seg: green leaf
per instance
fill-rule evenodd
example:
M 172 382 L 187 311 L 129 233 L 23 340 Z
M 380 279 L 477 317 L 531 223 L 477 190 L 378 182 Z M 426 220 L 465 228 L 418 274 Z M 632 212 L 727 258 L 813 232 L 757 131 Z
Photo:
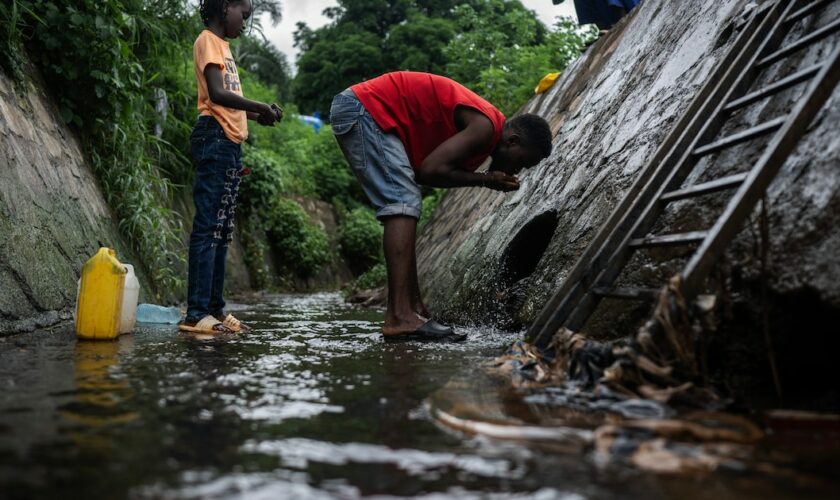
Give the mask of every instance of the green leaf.
M 66 123 L 70 123 L 73 119 L 74 114 L 72 110 L 69 106 L 65 105 L 61 105 L 60 109 L 60 113 L 62 117 L 62 118 Z

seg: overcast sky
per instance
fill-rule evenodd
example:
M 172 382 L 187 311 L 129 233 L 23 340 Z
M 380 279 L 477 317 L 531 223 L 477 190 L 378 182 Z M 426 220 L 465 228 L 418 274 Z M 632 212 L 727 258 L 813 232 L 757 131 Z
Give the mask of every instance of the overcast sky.
M 266 18 L 263 23 L 266 28 L 265 33 L 269 40 L 287 55 L 290 63 L 294 64 L 297 55 L 296 50 L 293 46 L 293 34 L 297 22 L 302 21 L 306 23 L 313 29 L 326 24 L 329 20 L 321 15 L 322 11 L 327 7 L 336 5 L 337 1 L 329 0 L 285 0 L 283 4 L 283 18 L 281 23 L 274 27 L 270 27 L 270 21 Z M 574 16 L 573 2 L 568 0 L 559 6 L 553 5 L 551 0 L 521 0 L 525 7 L 535 11 L 542 22 L 548 26 L 552 25 L 555 17 L 561 15 Z

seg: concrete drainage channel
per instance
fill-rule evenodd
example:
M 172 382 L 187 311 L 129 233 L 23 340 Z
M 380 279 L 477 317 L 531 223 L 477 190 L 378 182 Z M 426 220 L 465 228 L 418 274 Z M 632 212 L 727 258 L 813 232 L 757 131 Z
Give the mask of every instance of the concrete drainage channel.
M 534 217 L 522 227 L 506 248 L 501 256 L 497 280 L 497 298 L 498 308 L 495 320 L 502 325 L 509 328 L 521 326 L 517 318 L 517 314 L 524 304 L 525 296 L 531 278 L 554 236 L 559 220 L 557 211 L 551 210 Z

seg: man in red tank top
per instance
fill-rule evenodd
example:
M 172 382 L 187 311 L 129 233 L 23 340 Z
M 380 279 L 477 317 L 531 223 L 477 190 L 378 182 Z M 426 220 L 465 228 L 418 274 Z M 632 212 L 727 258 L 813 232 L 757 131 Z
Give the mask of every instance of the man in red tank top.
M 416 224 L 420 215 L 422 199 L 419 184 L 447 188 L 477 186 L 503 191 L 512 191 L 520 188 L 516 176 L 522 169 L 532 167 L 550 154 L 552 147 L 552 135 L 545 119 L 527 113 L 507 121 L 499 110 L 476 94 L 451 79 L 426 73 L 394 72 L 353 86 L 334 97 L 330 114 L 332 129 L 345 156 L 384 226 L 384 246 L 388 280 L 388 303 L 383 330 L 386 339 L 464 340 L 465 336 L 455 334 L 451 328 L 432 319 L 420 296 L 415 257 Z M 475 172 L 489 158 L 493 159 L 488 170 Z

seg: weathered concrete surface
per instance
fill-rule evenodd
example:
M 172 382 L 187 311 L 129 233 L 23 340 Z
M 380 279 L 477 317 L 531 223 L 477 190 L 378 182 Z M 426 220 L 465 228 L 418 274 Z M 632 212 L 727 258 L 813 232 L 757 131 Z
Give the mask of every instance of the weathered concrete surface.
M 558 215 L 557 229 L 530 278 L 521 283 L 513 315 L 524 322 L 531 321 L 563 279 L 670 130 L 734 39 L 749 3 L 744 0 L 701 1 L 646 0 L 633 14 L 571 66 L 549 92 L 532 100 L 523 111 L 541 113 L 550 123 L 555 134 L 553 155 L 521 177 L 522 189 L 509 195 L 475 188 L 447 193 L 419 239 L 418 266 L 427 304 L 447 319 L 464 323 L 493 320 L 500 307 L 500 263 L 506 249 L 525 224 L 540 214 L 553 209 Z M 781 295 L 808 290 L 829 308 L 840 308 L 840 259 L 836 258 L 840 237 L 840 138 L 837 133 L 840 122 L 840 89 L 822 111 L 768 191 L 771 236 L 769 277 L 772 294 Z M 667 233 L 710 226 L 722 203 L 715 197 L 699 204 L 684 202 L 672 206 Z M 757 223 L 753 220 L 734 242 L 726 259 L 745 283 L 757 276 Z M 700 167 L 708 170 L 698 178 L 718 177 L 751 166 L 764 142 L 755 142 L 728 151 Z M 801 86 L 747 109 L 732 121 L 741 129 L 779 115 L 804 90 Z M 679 269 L 642 258 L 635 261 L 622 281 L 658 285 Z M 772 68 L 765 80 L 770 81 L 828 56 L 829 45 L 837 43 L 837 35 Z M 836 5 L 808 23 L 818 27 L 838 18 L 840 6 Z M 621 321 L 621 308 L 614 309 L 606 325 Z M 684 254 L 666 255 L 682 263 Z M 793 36 L 801 36 L 803 22 Z
M 44 94 L 38 81 L 26 92 L 16 93 L 12 80 L 0 71 L 0 333 L 26 331 L 51 325 L 70 316 L 75 302 L 76 285 L 82 265 L 101 245 L 115 248 L 122 262 L 133 263 L 141 281 L 141 301 L 152 300 L 151 287 L 143 272 L 143 263 L 120 234 L 112 212 L 74 134 L 63 122 L 50 97 Z M 244 260 L 244 252 L 238 229 L 228 253 L 226 276 L 226 293 L 252 291 L 253 283 Z M 288 286 L 300 290 L 336 288 L 353 278 L 346 266 L 337 255 L 332 262 L 310 278 L 296 280 Z M 174 193 L 173 208 L 183 221 L 183 239 L 184 264 L 177 272 L 186 279 L 186 255 L 194 211 L 191 190 L 189 186 Z M 332 206 L 324 202 L 302 198 L 297 200 L 315 222 L 325 230 L 334 245 L 336 237 L 336 217 Z M 185 298 L 187 290 L 177 291 L 171 301 Z
M 96 179 L 86 163 L 77 139 L 64 123 L 49 99 L 37 89 L 30 89 L 25 96 L 17 95 L 11 80 L 0 70 L 0 332 L 29 330 L 52 324 L 67 316 L 75 301 L 76 283 L 83 263 L 101 246 L 113 247 L 123 262 L 139 262 L 120 236 Z M 140 279 L 144 289 L 147 284 L 141 270 Z

